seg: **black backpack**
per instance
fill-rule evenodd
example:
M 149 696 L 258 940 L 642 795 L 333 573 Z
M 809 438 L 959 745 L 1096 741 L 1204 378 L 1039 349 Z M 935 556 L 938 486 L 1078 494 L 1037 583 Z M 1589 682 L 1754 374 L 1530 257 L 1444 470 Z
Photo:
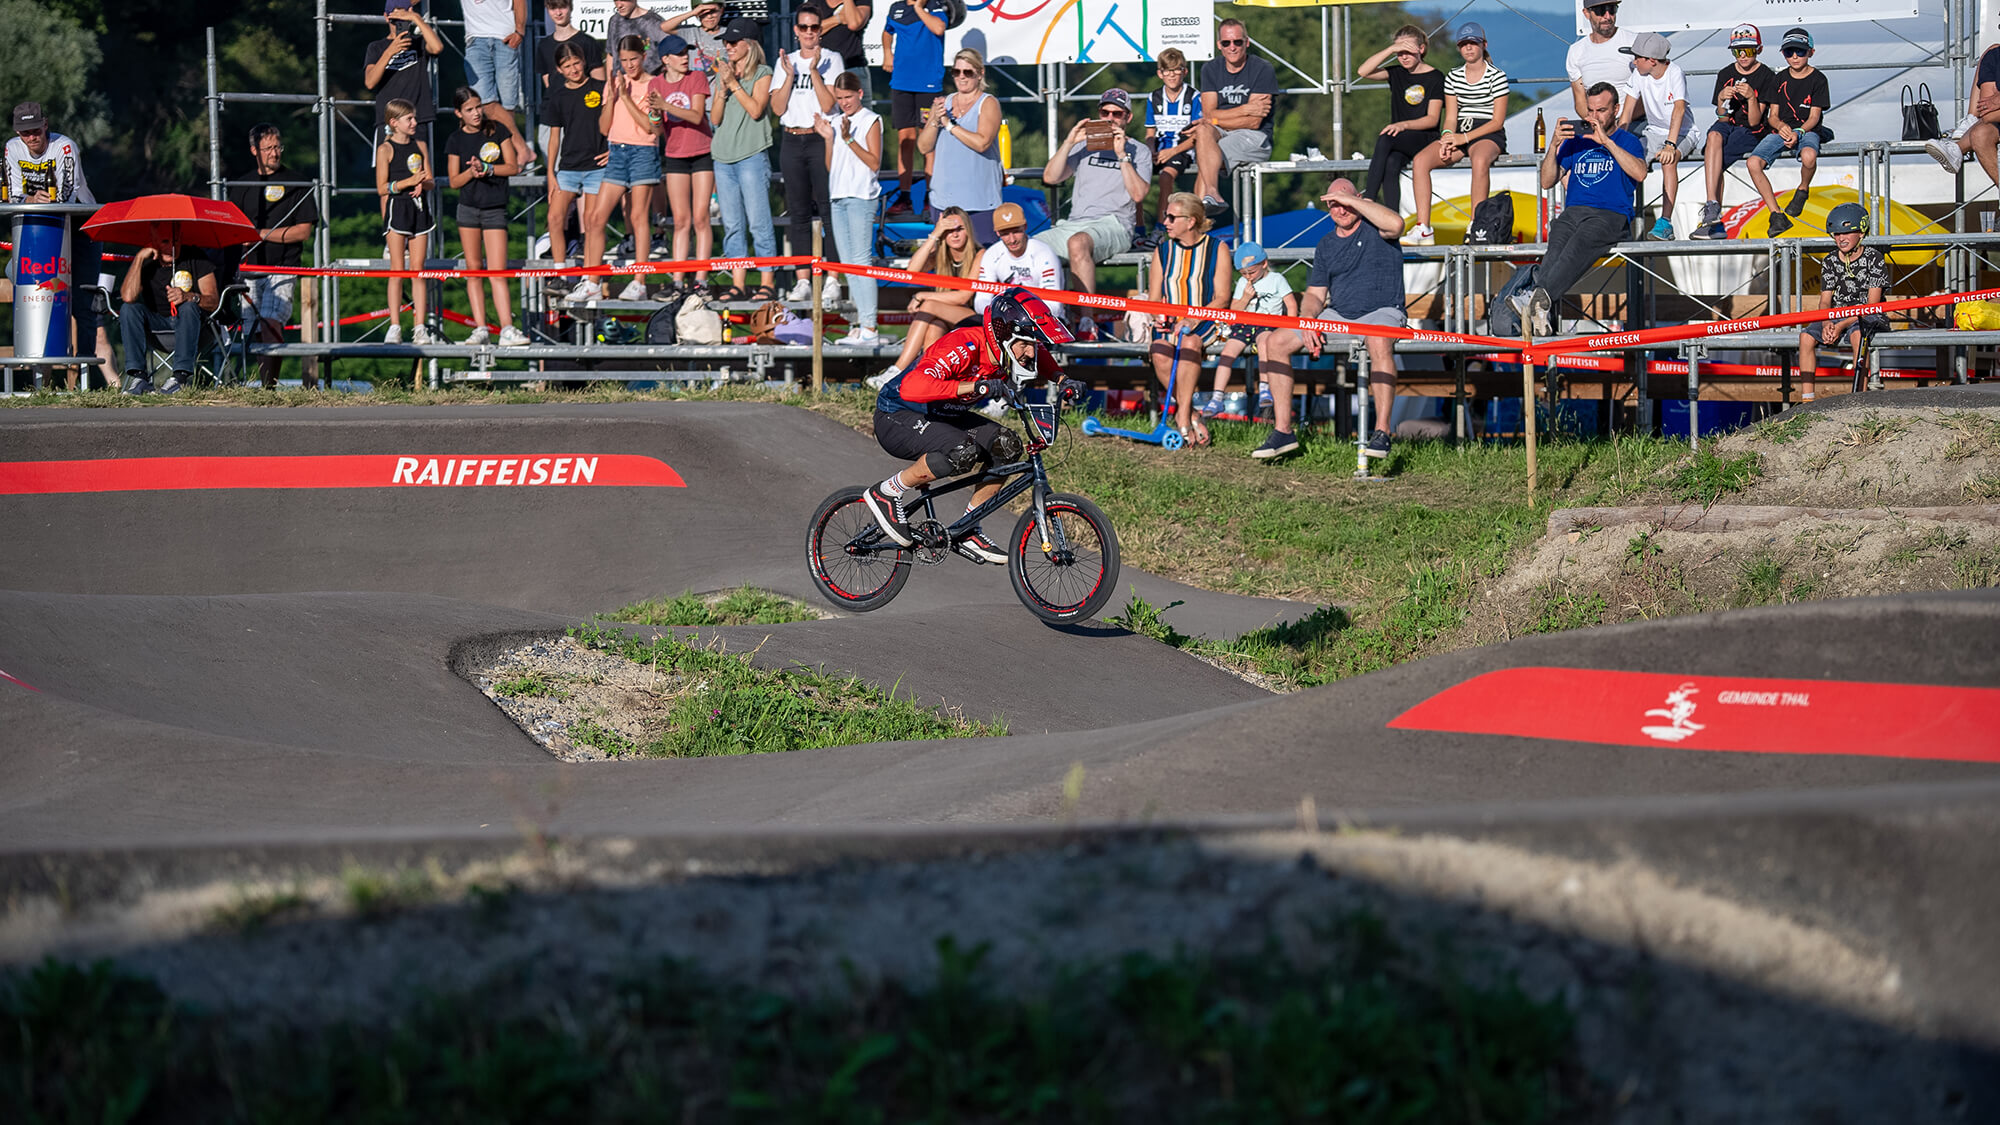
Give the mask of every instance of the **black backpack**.
M 1491 195 L 1477 206 L 1467 227 L 1464 242 L 1469 245 L 1501 245 L 1514 243 L 1514 206 L 1511 192 L 1500 192 Z
M 678 343 L 677 314 L 687 295 L 677 291 L 668 293 L 662 306 L 649 316 L 645 328 L 643 342 L 650 345 L 673 345 Z

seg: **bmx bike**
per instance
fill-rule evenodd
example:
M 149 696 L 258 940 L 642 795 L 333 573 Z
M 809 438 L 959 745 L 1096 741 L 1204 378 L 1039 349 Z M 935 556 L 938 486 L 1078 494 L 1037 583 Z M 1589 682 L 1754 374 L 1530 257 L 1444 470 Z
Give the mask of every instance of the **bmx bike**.
M 1005 543 L 1007 570 L 1016 596 L 1032 614 L 1051 625 L 1085 621 L 1101 609 L 1115 589 L 1120 569 L 1120 551 L 1112 523 L 1095 504 L 1083 496 L 1052 491 L 1041 455 L 1055 443 L 1064 404 L 1076 400 L 1079 386 L 1065 383 L 1055 403 L 1027 404 L 1015 384 L 1001 379 L 997 390 L 1011 414 L 1023 423 L 1027 436 L 1019 460 L 928 486 L 909 507 L 915 544 L 903 548 L 883 532 L 863 501 L 865 486 L 841 488 L 821 502 L 808 527 L 808 559 L 815 585 L 833 605 L 856 613 L 879 609 L 895 598 L 907 581 L 913 564 L 934 565 L 943 562 L 963 536 L 1019 495 L 1032 492 L 1031 502 Z M 996 481 L 1006 482 L 994 496 L 947 526 L 936 515 L 936 498 Z

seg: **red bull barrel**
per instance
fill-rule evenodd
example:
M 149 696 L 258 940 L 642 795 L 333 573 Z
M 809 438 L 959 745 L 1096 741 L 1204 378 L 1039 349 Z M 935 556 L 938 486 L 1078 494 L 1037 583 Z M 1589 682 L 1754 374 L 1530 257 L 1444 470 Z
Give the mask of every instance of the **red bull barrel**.
M 12 273 L 14 296 L 14 350 L 16 357 L 71 356 L 71 242 L 67 214 L 18 213 L 14 216 L 13 235 L 16 251 Z

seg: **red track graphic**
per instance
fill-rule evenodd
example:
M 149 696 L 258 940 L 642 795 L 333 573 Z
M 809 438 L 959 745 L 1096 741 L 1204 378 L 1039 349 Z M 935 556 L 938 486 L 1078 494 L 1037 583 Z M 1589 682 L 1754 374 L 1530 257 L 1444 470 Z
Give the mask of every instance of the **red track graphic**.
M 643 455 L 578 453 L 508 453 L 504 454 L 393 454 L 269 457 L 170 457 L 60 461 L 0 462 L 0 495 L 172 490 L 401 488 L 406 487 L 686 487 L 678 473 L 659 459 Z

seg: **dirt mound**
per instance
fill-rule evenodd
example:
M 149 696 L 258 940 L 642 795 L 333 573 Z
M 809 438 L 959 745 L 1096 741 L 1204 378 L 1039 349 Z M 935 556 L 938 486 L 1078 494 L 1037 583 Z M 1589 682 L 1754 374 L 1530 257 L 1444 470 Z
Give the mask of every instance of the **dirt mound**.
M 1491 643 L 1530 633 L 1786 602 L 2000 585 L 2000 406 L 1916 405 L 1906 402 L 1842 403 L 1794 410 L 1710 444 L 1662 477 L 1722 481 L 1720 501 L 1709 505 L 1683 500 L 1640 507 L 1568 509 L 1553 514 L 1548 533 L 1487 589 L 1468 617 L 1455 646 Z

